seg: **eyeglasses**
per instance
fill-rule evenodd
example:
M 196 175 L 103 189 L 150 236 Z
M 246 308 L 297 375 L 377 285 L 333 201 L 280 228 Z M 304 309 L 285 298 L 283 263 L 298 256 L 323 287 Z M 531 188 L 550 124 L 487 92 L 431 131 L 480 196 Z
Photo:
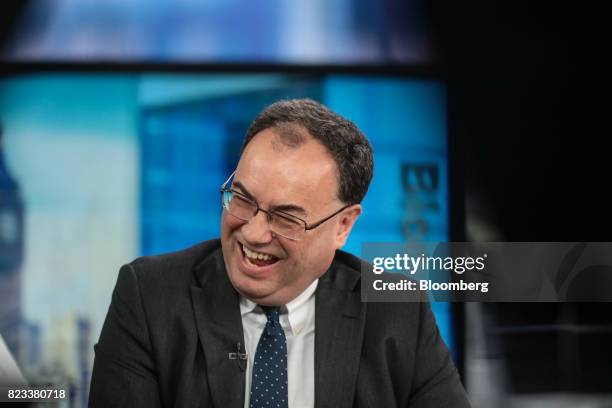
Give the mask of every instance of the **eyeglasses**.
M 236 218 L 249 223 L 260 211 L 266 214 L 268 223 L 271 231 L 278 235 L 291 240 L 298 241 L 302 239 L 305 232 L 316 228 L 349 207 L 354 204 L 348 204 L 332 214 L 312 224 L 308 224 L 305 220 L 280 210 L 265 210 L 260 207 L 258 203 L 240 192 L 230 188 L 226 188 L 226 186 L 235 174 L 235 171 L 221 187 L 222 201 L 222 206 L 231 215 Z

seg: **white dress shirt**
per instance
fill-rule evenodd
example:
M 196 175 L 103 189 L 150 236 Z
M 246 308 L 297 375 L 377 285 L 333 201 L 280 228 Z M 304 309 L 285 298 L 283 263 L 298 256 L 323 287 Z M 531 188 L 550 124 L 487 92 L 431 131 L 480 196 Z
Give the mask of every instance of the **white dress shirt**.
M 314 357 L 315 335 L 315 293 L 318 283 L 318 278 L 297 297 L 286 305 L 281 307 L 281 313 L 279 319 L 287 340 L 288 386 L 288 407 L 293 408 L 314 408 Z M 248 355 L 248 361 L 246 373 L 245 402 L 245 408 L 249 407 L 252 376 L 253 362 L 260 337 L 267 322 L 267 318 L 262 309 L 255 303 L 241 296 L 240 306 L 246 351 Z

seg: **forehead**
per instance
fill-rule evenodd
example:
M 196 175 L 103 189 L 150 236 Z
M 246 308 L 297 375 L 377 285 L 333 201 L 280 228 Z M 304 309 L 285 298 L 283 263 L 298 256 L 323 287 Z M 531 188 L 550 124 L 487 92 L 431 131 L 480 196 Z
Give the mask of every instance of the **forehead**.
M 289 203 L 302 205 L 306 208 L 312 208 L 312 203 L 328 203 L 337 197 L 338 174 L 336 164 L 326 148 L 318 141 L 305 133 L 303 142 L 297 146 L 288 146 L 283 143 L 275 129 L 265 129 L 257 134 L 246 147 L 241 157 L 237 170 L 235 180 L 240 182 L 263 204 L 284 204 Z

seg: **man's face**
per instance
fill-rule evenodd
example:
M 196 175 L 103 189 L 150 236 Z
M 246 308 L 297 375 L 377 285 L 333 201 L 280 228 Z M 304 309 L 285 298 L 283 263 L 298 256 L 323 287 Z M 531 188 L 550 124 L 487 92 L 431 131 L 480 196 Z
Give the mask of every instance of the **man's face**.
M 221 225 L 221 240 L 225 264 L 229 278 L 236 290 L 244 296 L 259 304 L 276 305 L 286 304 L 296 297 L 327 270 L 333 259 L 336 250 L 342 246 L 360 210 L 360 206 L 356 204 L 315 229 L 306 231 L 298 242 L 274 234 L 271 230 L 265 213 L 260 211 L 248 224 L 234 217 L 224 210 Z M 234 179 L 232 188 L 254 198 L 262 209 L 292 206 L 303 210 L 285 210 L 310 224 L 332 214 L 344 205 L 337 197 L 338 178 L 336 164 L 323 145 L 308 135 L 305 142 L 297 147 L 288 147 L 281 142 L 274 129 L 270 128 L 260 132 L 250 141 L 242 155 Z M 253 258 L 253 252 L 271 255 L 274 262 L 268 265 L 259 266 L 249 261 L 245 253 L 245 248 Z

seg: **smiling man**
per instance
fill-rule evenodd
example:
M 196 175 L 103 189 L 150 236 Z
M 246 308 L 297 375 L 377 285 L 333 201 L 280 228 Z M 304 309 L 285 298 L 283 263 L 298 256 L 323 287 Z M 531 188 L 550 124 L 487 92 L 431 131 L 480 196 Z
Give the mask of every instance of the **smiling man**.
M 361 303 L 360 298 L 360 260 L 340 250 L 362 210 L 361 205 L 373 174 L 372 152 L 368 141 L 355 125 L 313 100 L 293 100 L 274 103 L 258 116 L 247 132 L 239 165 L 221 188 L 223 210 L 220 240 L 205 242 L 181 252 L 139 259 L 122 267 L 96 351 L 90 394 L 90 407 L 279 407 L 468 407 L 467 398 L 427 303 Z
M 344 202 L 337 194 L 339 174 L 333 158 L 324 145 L 298 126 L 286 124 L 278 128 L 267 128 L 257 133 L 257 137 L 247 138 L 246 145 L 236 171 L 232 188 L 223 190 L 225 210 L 222 221 L 222 248 L 228 275 L 235 289 L 246 298 L 264 305 L 286 305 L 317 280 L 330 266 L 336 249 L 342 247 L 354 222 L 361 211 L 361 197 L 348 197 L 353 203 Z M 371 178 L 372 166 L 368 143 L 363 139 L 353 146 L 355 150 L 362 149 L 361 156 Z M 351 154 L 348 150 L 337 154 Z

